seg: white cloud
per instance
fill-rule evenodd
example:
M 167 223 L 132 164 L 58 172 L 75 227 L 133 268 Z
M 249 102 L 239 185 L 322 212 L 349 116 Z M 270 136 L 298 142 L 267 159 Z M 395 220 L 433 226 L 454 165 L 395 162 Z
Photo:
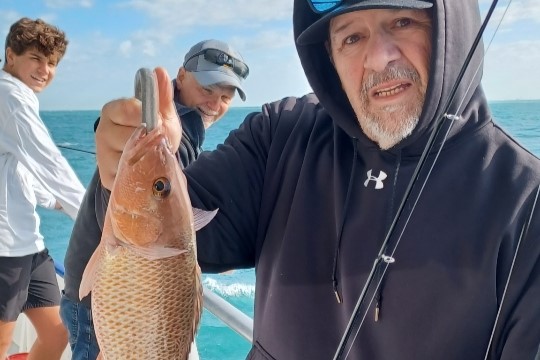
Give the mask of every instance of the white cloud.
M 92 0 L 44 0 L 44 3 L 46 7 L 56 9 L 70 7 L 75 7 L 90 8 L 94 5 Z
M 540 1 L 536 0 L 515 0 L 509 3 L 509 1 L 507 0 L 499 3 L 493 14 L 491 22 L 492 24 L 498 24 L 503 16 L 503 20 L 501 25 L 503 28 L 508 27 L 520 21 L 530 21 L 540 23 Z M 480 3 L 482 6 L 484 17 L 488 9 L 491 4 L 491 0 L 481 0 Z
M 292 28 L 288 29 L 276 30 L 277 29 L 269 30 L 264 30 L 255 33 L 250 37 L 245 37 L 241 39 L 239 37 L 231 39 L 237 44 L 243 48 L 247 48 L 251 51 L 266 51 L 270 52 L 277 49 L 288 48 L 294 49 L 294 45 Z
M 280 20 L 289 20 L 292 13 L 292 0 L 238 0 L 216 1 L 170 0 L 132 0 L 124 2 L 120 6 L 133 8 L 146 14 L 162 27 L 174 32 L 195 25 L 207 24 L 211 26 L 218 26 L 229 25 L 237 27 L 250 27 L 261 26 L 264 22 Z M 268 11 L 262 9 L 272 9 Z
M 483 83 L 489 98 L 493 100 L 520 99 L 538 99 L 538 84 L 534 79 L 540 79 L 540 69 L 536 64 L 540 63 L 540 40 L 533 41 L 521 41 L 509 44 L 494 44 L 487 55 L 485 60 L 484 77 Z
M 145 41 L 144 41 L 142 45 L 143 53 L 149 56 L 153 57 L 155 56 L 157 51 L 156 48 L 155 43 L 149 40 Z
M 122 55 L 126 57 L 129 57 L 131 53 L 133 46 L 132 47 L 132 42 L 128 40 L 121 42 L 120 47 L 119 45 L 119 50 Z

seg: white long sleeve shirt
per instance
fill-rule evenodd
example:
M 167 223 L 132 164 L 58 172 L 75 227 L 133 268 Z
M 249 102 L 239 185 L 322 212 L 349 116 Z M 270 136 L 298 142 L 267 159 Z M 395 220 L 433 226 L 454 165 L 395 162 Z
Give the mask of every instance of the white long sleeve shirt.
M 45 246 L 39 227 L 40 222 L 36 209 L 37 205 L 53 208 L 57 200 L 61 204 L 65 213 L 75 219 L 86 190 L 69 164 L 54 143 L 45 125 L 39 115 L 39 102 L 33 91 L 22 82 L 5 71 L 0 70 L 0 256 L 22 256 L 32 254 L 43 250 Z

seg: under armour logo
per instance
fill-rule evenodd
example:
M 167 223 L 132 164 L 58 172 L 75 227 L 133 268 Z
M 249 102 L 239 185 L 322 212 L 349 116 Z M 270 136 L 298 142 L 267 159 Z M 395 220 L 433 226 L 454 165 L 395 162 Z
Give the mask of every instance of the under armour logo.
M 365 182 L 364 181 L 364 186 L 367 187 L 369 182 L 371 181 L 375 181 L 375 189 L 381 189 L 384 187 L 383 180 L 387 178 L 387 174 L 381 170 L 378 177 L 372 176 L 372 170 L 370 169 L 367 173 L 367 178 Z

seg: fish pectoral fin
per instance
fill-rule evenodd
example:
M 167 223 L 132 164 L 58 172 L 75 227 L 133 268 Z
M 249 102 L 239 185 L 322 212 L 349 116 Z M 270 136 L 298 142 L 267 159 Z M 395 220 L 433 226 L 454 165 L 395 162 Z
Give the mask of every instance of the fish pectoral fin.
M 201 229 L 207 225 L 216 215 L 219 209 L 216 209 L 212 211 L 209 211 L 196 208 L 193 208 L 194 227 L 195 231 L 197 231 Z
M 81 300 L 88 295 L 91 291 L 94 283 L 97 276 L 97 271 L 102 259 L 104 250 L 102 243 L 100 243 L 92 255 L 90 259 L 87 264 L 83 274 L 79 289 L 79 297 Z
M 132 251 L 140 256 L 145 258 L 149 260 L 157 260 L 177 256 L 183 253 L 187 252 L 187 250 L 166 247 L 154 244 L 154 245 L 148 247 L 144 247 L 136 246 L 128 244 L 123 245 L 127 247 Z

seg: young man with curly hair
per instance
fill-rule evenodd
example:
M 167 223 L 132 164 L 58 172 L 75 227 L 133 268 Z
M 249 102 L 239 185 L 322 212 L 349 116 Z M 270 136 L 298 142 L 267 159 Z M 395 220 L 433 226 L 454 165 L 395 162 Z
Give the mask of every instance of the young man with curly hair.
M 39 229 L 40 220 L 35 208 L 39 206 L 62 211 L 75 220 L 85 189 L 71 167 L 58 149 L 39 115 L 39 104 L 36 94 L 45 89 L 54 78 L 58 64 L 64 55 L 68 42 L 63 31 L 39 19 L 22 18 L 12 25 L 6 39 L 4 67 L 0 72 L 0 292 L 0 359 L 4 359 L 11 343 L 16 321 L 20 314 L 24 313 L 35 327 L 37 338 L 30 351 L 28 359 L 59 359 L 67 345 L 68 337 L 59 315 L 60 294 L 53 261 L 49 254 Z

